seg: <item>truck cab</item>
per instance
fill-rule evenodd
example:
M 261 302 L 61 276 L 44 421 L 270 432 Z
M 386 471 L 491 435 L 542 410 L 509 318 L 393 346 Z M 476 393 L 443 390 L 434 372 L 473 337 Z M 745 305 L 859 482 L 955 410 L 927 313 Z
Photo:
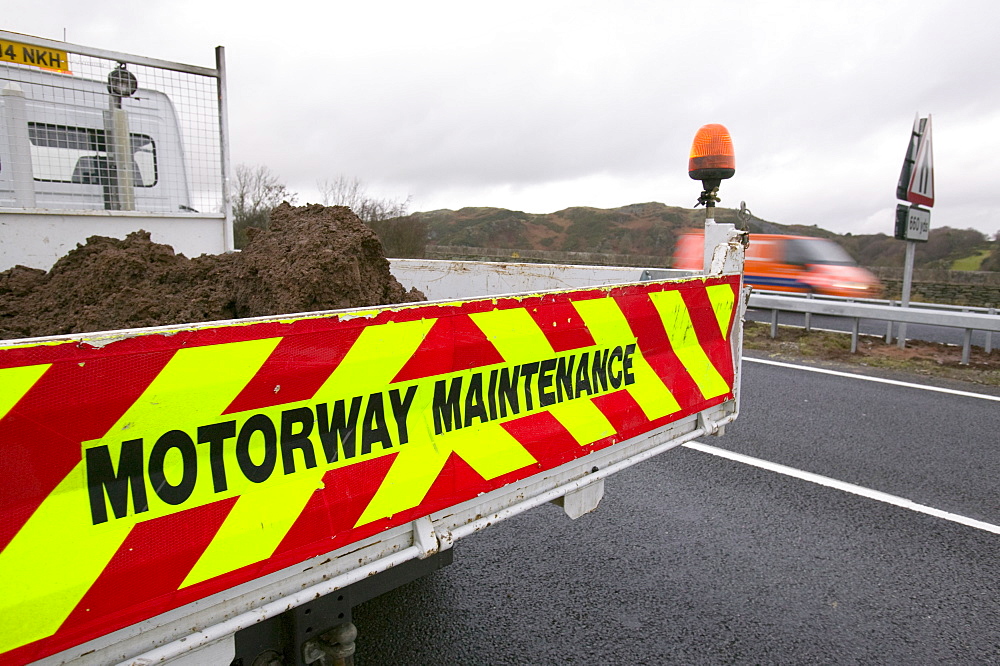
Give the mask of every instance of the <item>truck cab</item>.
M 81 78 L 70 74 L 11 64 L 0 64 L 0 126 L 6 131 L 0 132 L 0 208 L 30 208 L 64 210 L 130 210 L 158 213 L 193 211 L 177 113 L 170 98 L 163 92 L 138 87 L 131 96 L 113 95 L 106 82 Z M 116 161 L 112 138 L 116 131 L 128 137 L 124 169 L 130 170 L 128 204 L 122 207 L 120 192 L 125 180 Z

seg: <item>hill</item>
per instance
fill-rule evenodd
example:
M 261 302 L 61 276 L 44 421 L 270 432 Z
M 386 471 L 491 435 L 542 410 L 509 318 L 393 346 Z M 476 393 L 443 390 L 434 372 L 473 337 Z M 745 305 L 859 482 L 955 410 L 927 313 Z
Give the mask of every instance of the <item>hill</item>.
M 401 225 L 419 223 L 427 227 L 429 245 L 462 246 L 493 249 L 542 250 L 670 257 L 678 236 L 686 231 L 703 225 L 705 210 L 670 206 L 655 201 L 608 209 L 573 207 L 547 214 L 534 214 L 500 208 L 474 207 L 419 212 L 397 219 Z M 979 231 L 939 227 L 931 230 L 929 242 L 918 244 L 915 263 L 918 268 L 952 268 L 956 262 L 967 270 L 1000 270 L 1000 242 L 991 242 Z M 786 225 L 751 216 L 748 227 L 751 232 L 805 235 L 832 239 L 844 247 L 861 265 L 902 267 L 906 245 L 887 234 L 841 235 L 813 225 Z M 739 224 L 736 209 L 717 207 L 715 216 L 717 221 Z
M 962 230 L 945 226 L 931 229 L 928 241 L 916 244 L 915 267 L 922 268 L 964 270 L 998 270 L 992 266 L 1000 257 L 1000 242 L 988 241 L 984 234 L 973 229 Z M 884 234 L 848 236 L 835 236 L 835 238 L 860 264 L 868 266 L 903 266 L 906 244 Z
M 704 210 L 669 206 L 655 201 L 610 209 L 586 207 L 573 207 L 547 214 L 534 214 L 498 208 L 472 207 L 456 210 L 440 210 L 415 213 L 399 220 L 423 223 L 427 227 L 429 244 L 491 248 L 507 248 L 621 254 L 637 254 L 670 257 L 679 234 L 704 224 Z M 755 218 L 751 224 L 752 231 L 779 233 L 806 233 L 826 236 L 830 233 L 813 227 L 779 225 Z M 738 223 L 736 209 L 716 208 L 716 218 L 718 222 Z

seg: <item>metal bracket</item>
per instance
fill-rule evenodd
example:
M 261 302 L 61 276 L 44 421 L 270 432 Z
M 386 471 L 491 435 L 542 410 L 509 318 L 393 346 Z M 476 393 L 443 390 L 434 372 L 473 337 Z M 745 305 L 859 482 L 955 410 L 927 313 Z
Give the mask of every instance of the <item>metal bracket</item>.
M 705 273 L 711 275 L 738 272 L 742 270 L 748 233 L 736 229 L 733 224 L 715 223 L 714 221 L 705 225 Z
M 752 213 L 746 206 L 746 201 L 740 201 L 740 208 L 736 214 L 740 224 L 739 229 L 749 234 L 750 230 L 750 223 L 754 218 Z M 745 246 L 749 246 L 749 236 L 745 235 L 743 241 Z
M 355 642 L 357 631 L 354 625 L 349 622 L 337 626 L 319 638 L 308 641 L 302 646 L 303 662 L 322 666 L 350 666 L 354 663 L 353 658 L 356 649 Z
M 556 499 L 551 502 L 562 507 L 569 518 L 574 520 L 596 509 L 603 497 L 604 491 L 604 478 L 600 478 L 578 489 L 568 492 L 562 497 Z
M 699 412 L 697 416 L 697 425 L 699 428 L 704 430 L 707 435 L 716 436 L 722 436 L 725 432 L 725 426 L 718 423 L 707 418 L 704 412 Z
M 719 184 L 711 188 L 703 190 L 698 199 L 695 205 L 696 209 L 699 205 L 703 205 L 707 207 L 713 206 L 717 203 L 721 202 L 721 200 L 718 196 Z
M 441 546 L 434 529 L 433 524 L 429 516 L 425 516 L 412 522 L 414 545 L 420 549 L 421 553 L 419 557 L 423 559 L 432 555 L 441 550 Z

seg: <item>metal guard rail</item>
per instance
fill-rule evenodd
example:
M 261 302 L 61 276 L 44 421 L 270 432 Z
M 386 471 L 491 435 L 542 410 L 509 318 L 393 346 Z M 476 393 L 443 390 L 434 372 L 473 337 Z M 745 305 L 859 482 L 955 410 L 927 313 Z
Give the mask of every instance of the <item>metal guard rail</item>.
M 772 338 L 776 326 L 776 312 L 783 311 L 853 318 L 851 352 L 856 352 L 861 318 L 891 322 L 960 328 L 965 330 L 962 358 L 962 364 L 968 364 L 971 347 L 971 335 L 973 330 L 986 331 L 988 335 L 994 332 L 1000 332 L 1000 318 L 994 314 L 985 314 L 977 312 L 960 312 L 909 307 L 905 308 L 871 303 L 826 300 L 773 295 L 753 291 L 749 300 L 748 307 L 772 310 L 775 314 L 772 320 Z
M 823 300 L 839 302 L 865 303 L 895 307 L 902 307 L 902 301 L 859 297 L 850 297 L 813 293 L 787 292 L 762 289 L 754 287 L 754 294 L 778 296 L 790 298 L 799 298 Z M 907 307 L 915 309 L 945 310 L 950 311 L 975 312 L 993 315 L 998 313 L 997 307 L 988 306 L 984 307 L 980 306 L 957 305 L 921 302 L 922 301 L 912 301 Z

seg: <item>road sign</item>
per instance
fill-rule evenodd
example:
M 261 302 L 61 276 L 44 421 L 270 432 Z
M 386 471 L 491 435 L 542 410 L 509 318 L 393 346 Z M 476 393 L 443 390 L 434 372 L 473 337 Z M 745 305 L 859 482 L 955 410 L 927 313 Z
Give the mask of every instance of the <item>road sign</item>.
M 934 183 L 932 141 L 932 127 L 930 114 L 922 123 L 922 135 L 920 139 L 907 192 L 907 200 L 913 203 L 932 207 L 934 203 Z
M 916 204 L 932 207 L 934 203 L 934 185 L 931 116 L 923 119 L 915 118 L 911 139 L 897 187 L 897 198 Z
M 930 207 L 934 205 L 934 185 L 931 122 L 931 116 L 921 120 L 918 115 L 915 119 L 910 141 L 897 187 L 897 198 Z M 913 206 L 897 205 L 895 238 L 907 241 L 901 300 L 902 307 L 909 307 L 916 241 L 928 241 L 930 211 Z M 898 333 L 898 345 L 901 349 L 905 347 L 906 335 L 906 324 L 901 322 Z
M 895 238 L 902 240 L 927 242 L 929 236 L 930 220 L 930 211 L 916 206 L 906 206 L 902 204 L 897 204 L 896 217 Z

